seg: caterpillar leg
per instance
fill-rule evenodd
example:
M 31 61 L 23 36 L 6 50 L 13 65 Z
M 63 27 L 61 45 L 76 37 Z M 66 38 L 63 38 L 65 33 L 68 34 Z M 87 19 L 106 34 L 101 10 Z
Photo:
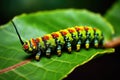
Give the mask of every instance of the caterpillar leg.
M 57 48 L 57 55 L 60 56 L 61 54 L 61 45 L 58 45 Z
M 97 49 L 98 47 L 98 40 L 96 38 L 94 41 L 94 45 Z
M 65 47 L 66 47 L 68 52 L 71 53 L 72 49 L 71 44 L 69 38 L 66 38 L 65 36 Z
M 79 51 L 81 46 L 81 40 L 78 40 L 77 44 L 76 45 L 76 51 Z
M 47 57 L 50 57 L 51 52 L 51 48 L 49 47 L 45 50 L 47 51 L 45 52 Z
M 40 59 L 41 51 L 39 49 L 39 52 L 35 55 L 35 59 L 39 61 Z
M 104 47 L 104 37 L 99 43 L 101 46 L 102 47 Z
M 90 41 L 88 40 L 86 40 L 85 44 L 85 48 L 88 49 L 90 45 Z
M 71 43 L 69 42 L 68 41 L 66 46 L 69 53 L 70 52 L 72 51 Z

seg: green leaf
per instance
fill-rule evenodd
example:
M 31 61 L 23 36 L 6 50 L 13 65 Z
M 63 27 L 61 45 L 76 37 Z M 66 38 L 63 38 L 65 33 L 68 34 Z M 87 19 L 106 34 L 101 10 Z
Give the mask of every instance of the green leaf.
M 114 49 L 97 49 L 91 48 L 88 50 L 87 50 L 83 48 L 78 52 L 73 51 L 71 54 L 67 54 L 69 53 L 63 51 L 62 55 L 61 57 L 57 57 L 57 55 L 51 55 L 53 56 L 49 59 L 43 56 L 39 62 L 33 60 L 28 63 L 24 65 L 16 65 L 18 66 L 17 68 L 13 67 L 15 69 L 10 69 L 9 67 L 21 62 L 22 61 L 26 60 L 28 56 L 22 49 L 21 47 L 22 47 L 19 41 L 18 37 L 12 24 L 9 21 L 9 23 L 0 27 L 0 37 L 1 35 L 0 42 L 0 71 L 4 70 L 5 68 L 5 72 L 0 74 L 0 80 L 8 79 L 11 80 L 15 80 L 13 79 L 20 80 L 56 80 L 61 79 L 65 77 L 71 72 L 78 66 L 82 65 L 94 58 L 96 55 L 101 54 L 114 52 Z M 105 37 L 105 41 L 112 39 L 112 35 L 114 34 L 114 31 L 111 25 L 106 21 L 98 14 L 96 14 L 86 10 L 79 10 L 70 9 L 66 10 L 58 10 L 50 11 L 40 12 L 29 14 L 25 14 L 18 16 L 17 15 L 14 19 L 14 21 L 21 35 L 22 39 L 26 40 L 27 39 L 34 38 L 40 36 L 63 29 L 70 27 L 73 27 L 77 25 L 83 25 L 81 26 L 90 25 L 88 26 L 96 27 L 102 30 Z
M 115 32 L 115 36 L 117 36 L 115 37 L 120 36 L 120 29 L 119 31 L 120 27 L 120 1 L 119 1 L 113 5 L 111 9 L 110 7 L 110 11 L 109 9 L 106 14 L 105 15 L 105 16 L 110 23 L 114 26 Z

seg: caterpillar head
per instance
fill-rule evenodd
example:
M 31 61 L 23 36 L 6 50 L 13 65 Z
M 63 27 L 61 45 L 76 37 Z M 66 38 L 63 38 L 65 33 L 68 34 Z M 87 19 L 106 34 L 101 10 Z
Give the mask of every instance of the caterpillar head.
M 29 51 L 29 47 L 28 42 L 24 42 L 23 47 L 24 51 L 28 52 Z
M 23 46 L 24 51 L 28 53 L 32 53 L 30 54 L 35 53 L 36 50 L 37 52 L 37 45 L 38 39 L 37 42 L 33 39 L 29 40 L 25 42 L 24 43 L 20 35 L 14 22 L 15 21 L 11 21 L 11 22 L 13 25 L 15 29 L 17 34 L 20 41 Z
M 37 49 L 37 44 L 35 40 L 34 39 L 30 39 L 32 40 L 29 40 L 25 42 L 24 41 L 23 47 L 24 51 L 31 54 L 32 53 L 36 51 Z

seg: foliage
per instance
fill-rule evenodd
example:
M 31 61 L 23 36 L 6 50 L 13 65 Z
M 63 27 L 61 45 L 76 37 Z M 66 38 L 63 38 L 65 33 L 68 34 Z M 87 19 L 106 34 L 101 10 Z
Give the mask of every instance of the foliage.
M 99 28 L 103 33 L 105 37 L 105 41 L 113 39 L 112 38 L 113 33 L 114 35 L 114 31 L 111 25 L 105 20 L 99 15 L 101 14 L 96 14 L 86 10 L 79 10 L 70 9 L 66 10 L 60 10 L 50 11 L 40 12 L 29 14 L 23 14 L 14 18 L 14 21 L 21 35 L 23 40 L 24 40 L 37 37 L 46 34 L 70 27 L 72 27 L 78 25 L 84 25 L 82 26 L 88 25 L 90 26 Z M 23 80 L 29 79 L 27 80 L 39 80 L 37 79 L 46 80 L 56 80 L 61 79 L 65 77 L 71 72 L 78 66 L 82 65 L 94 58 L 96 55 L 101 54 L 109 53 L 114 52 L 114 49 L 98 49 L 90 48 L 89 50 L 85 50 L 83 47 L 80 51 L 81 52 L 76 52 L 74 51 L 70 54 L 64 51 L 61 57 L 57 57 L 56 55 L 51 55 L 53 56 L 49 59 L 43 56 L 39 62 L 33 60 L 26 64 L 18 67 L 7 72 L 0 74 L 0 79 L 2 80 L 7 79 L 12 80 L 16 79 Z M 14 29 L 14 28 L 10 21 L 9 23 L 0 27 L 0 37 L 1 35 L 0 42 L 0 64 L 1 62 L 0 70 L 16 64 L 25 60 L 28 58 L 28 55 L 22 50 L 21 45 L 17 36 Z

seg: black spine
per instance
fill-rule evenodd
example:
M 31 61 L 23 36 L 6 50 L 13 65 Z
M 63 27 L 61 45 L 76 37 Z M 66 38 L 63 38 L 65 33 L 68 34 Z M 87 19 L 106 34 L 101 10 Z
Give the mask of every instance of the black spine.
M 12 21 L 11 21 L 15 29 L 20 41 L 22 45 L 24 44 L 23 40 L 22 40 L 18 31 L 14 22 Z

